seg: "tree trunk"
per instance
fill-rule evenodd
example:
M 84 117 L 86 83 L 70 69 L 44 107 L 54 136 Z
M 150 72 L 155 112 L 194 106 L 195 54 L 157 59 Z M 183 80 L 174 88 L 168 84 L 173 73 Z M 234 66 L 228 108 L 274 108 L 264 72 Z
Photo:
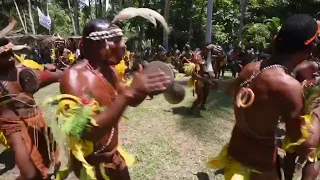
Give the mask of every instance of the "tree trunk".
M 165 19 L 168 23 L 169 19 L 170 13 L 171 0 L 165 0 L 164 16 Z M 168 40 L 168 34 L 165 30 L 164 28 L 163 31 L 163 45 L 166 50 L 170 49 L 169 48 L 168 45 L 169 47 Z
M 109 0 L 109 8 L 111 5 L 111 12 L 114 13 L 115 11 L 115 9 L 116 1 L 112 0 Z M 119 1 L 119 6 L 121 10 L 122 8 L 122 0 L 117 0 Z
M 72 22 L 74 34 L 76 34 L 76 28 L 74 20 L 74 16 L 73 11 L 71 7 L 70 0 L 67 0 L 69 10 L 71 22 Z
M 44 0 L 45 8 L 42 9 L 46 9 L 44 11 L 44 13 L 47 17 L 49 13 L 48 6 L 48 0 Z
M 206 37 L 205 41 L 208 43 L 211 43 L 212 29 L 212 20 L 213 4 L 213 0 L 208 0 L 207 9 L 207 20 L 206 33 Z M 207 68 L 207 72 L 211 73 L 213 72 L 213 68 L 211 58 L 211 51 L 209 51 L 208 56 L 206 60 Z
M 121 11 L 123 8 L 123 0 L 119 0 L 119 7 Z M 114 8 L 113 6 L 115 5 L 113 3 L 112 6 Z M 114 10 L 114 9 L 113 8 L 113 10 Z
M 98 18 L 98 14 L 99 16 L 98 11 L 98 0 L 94 0 L 95 2 L 95 18 Z
M 23 16 L 24 24 L 27 24 L 27 20 L 26 15 L 23 11 Z M 27 31 L 27 26 L 26 29 Z
M 139 37 L 138 46 L 138 50 L 141 51 L 142 49 L 143 42 L 144 38 L 144 29 L 143 22 L 142 20 L 139 24 Z M 141 8 L 143 7 L 143 0 L 139 0 L 138 3 L 139 3 L 138 7 Z
M 247 0 L 240 0 L 241 15 L 240 18 L 239 33 L 238 39 L 239 41 L 239 46 L 241 43 L 242 37 L 244 25 L 244 18 L 246 10 L 247 2 Z
M 36 34 L 34 23 L 34 22 L 32 14 L 31 0 L 28 0 L 28 6 L 29 16 L 31 24 L 32 34 Z
M 16 2 L 16 0 L 13 0 L 18 14 L 19 18 L 24 30 L 25 34 L 27 34 L 28 33 L 26 27 L 25 23 L 23 21 L 21 16 L 20 11 Z
M 75 35 L 79 35 L 80 33 L 79 17 L 79 5 L 78 0 L 74 0 L 74 5 L 73 9 L 74 19 L 75 31 Z
M 91 8 L 92 10 L 91 4 L 91 0 L 88 0 L 88 4 L 90 12 L 89 13 L 89 18 L 92 19 Z
M 193 0 L 191 0 L 191 7 L 190 8 L 191 12 L 189 13 L 191 13 L 189 25 L 189 29 L 188 40 L 188 44 L 190 44 L 192 35 L 192 27 L 193 15 L 192 17 L 193 13 Z
M 102 18 L 102 11 L 103 7 L 102 0 L 99 0 L 98 13 L 98 18 Z

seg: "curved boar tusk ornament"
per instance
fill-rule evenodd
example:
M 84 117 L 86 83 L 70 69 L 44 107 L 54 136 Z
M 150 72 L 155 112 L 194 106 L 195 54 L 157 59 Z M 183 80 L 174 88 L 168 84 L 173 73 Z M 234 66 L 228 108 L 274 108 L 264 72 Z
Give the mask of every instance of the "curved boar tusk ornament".
M 113 23 L 117 22 L 118 21 L 122 21 L 130 19 L 135 17 L 138 16 L 142 17 L 149 21 L 156 26 L 157 25 L 156 20 L 158 20 L 166 31 L 169 33 L 169 27 L 164 17 L 159 13 L 151 9 L 147 8 L 139 8 L 129 7 L 120 11 L 114 18 L 112 22 Z
M 251 89 L 250 88 L 242 87 L 241 87 L 237 93 L 236 96 L 236 106 L 239 108 L 246 108 L 252 105 L 253 101 L 254 101 L 255 95 Z

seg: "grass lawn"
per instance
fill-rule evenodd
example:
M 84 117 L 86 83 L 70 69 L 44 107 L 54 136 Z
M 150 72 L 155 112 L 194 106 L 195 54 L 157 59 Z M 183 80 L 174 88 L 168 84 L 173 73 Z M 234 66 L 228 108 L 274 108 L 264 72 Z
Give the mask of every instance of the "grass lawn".
M 129 119 L 124 121 L 124 132 L 120 132 L 120 141 L 127 151 L 133 154 L 137 157 L 137 163 L 130 167 L 130 172 L 133 180 L 177 180 L 188 179 L 186 180 L 199 179 L 203 180 L 212 179 L 223 179 L 221 174 L 215 173 L 215 171 L 206 168 L 206 162 L 208 158 L 218 154 L 223 145 L 228 141 L 233 124 L 233 118 L 231 97 L 227 96 L 222 92 L 228 79 L 220 80 L 220 88 L 216 91 L 212 91 L 208 99 L 207 108 L 209 110 L 199 112 L 194 115 L 190 115 L 186 112 L 195 98 L 192 94 L 192 89 L 186 89 L 187 92 L 185 100 L 180 104 L 174 105 L 167 103 L 162 95 L 157 96 L 152 100 L 147 100 L 137 108 L 130 108 L 126 111 L 126 115 Z M 47 97 L 55 95 L 59 93 L 58 84 L 53 84 L 39 91 L 36 95 L 36 99 L 40 103 Z M 18 174 L 18 170 L 15 168 L 1 175 L 1 180 L 13 180 Z M 55 115 L 55 109 L 41 108 L 47 117 Z M 0 155 L 0 163 L 4 163 L 3 156 Z M 0 164 L 0 170 L 5 166 Z M 75 179 L 71 177 L 68 179 Z

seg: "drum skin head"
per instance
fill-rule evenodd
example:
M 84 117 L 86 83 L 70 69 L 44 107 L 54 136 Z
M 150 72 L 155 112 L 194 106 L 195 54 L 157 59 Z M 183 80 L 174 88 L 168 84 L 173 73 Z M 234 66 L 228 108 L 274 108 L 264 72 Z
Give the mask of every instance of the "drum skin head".
M 148 73 L 153 73 L 158 71 L 162 71 L 167 75 L 170 77 L 170 82 L 168 86 L 167 87 L 174 81 L 174 73 L 172 69 L 165 63 L 160 61 L 153 61 L 149 63 L 145 66 L 144 71 Z M 155 94 L 149 94 L 152 95 L 157 95 Z
M 153 61 L 149 63 L 145 66 L 144 71 L 149 73 L 156 72 L 160 70 L 164 72 L 164 73 L 170 77 L 170 82 L 171 84 L 174 80 L 174 73 L 172 69 L 165 63 L 160 61 Z
M 38 89 L 40 85 L 40 80 L 36 73 L 31 69 L 26 68 L 26 69 L 21 70 L 18 77 L 19 83 L 23 91 L 27 93 L 35 93 Z
M 174 82 L 169 85 L 164 93 L 163 93 L 165 100 L 171 104 L 177 104 L 183 101 L 185 97 L 186 92 L 184 86 L 178 83 L 178 82 Z

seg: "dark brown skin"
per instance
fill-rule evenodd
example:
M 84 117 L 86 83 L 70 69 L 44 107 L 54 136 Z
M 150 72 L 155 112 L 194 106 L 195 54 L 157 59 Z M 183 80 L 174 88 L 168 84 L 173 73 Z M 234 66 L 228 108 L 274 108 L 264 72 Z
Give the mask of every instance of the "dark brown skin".
M 295 76 L 295 77 L 299 82 L 303 82 L 305 80 L 309 80 L 314 78 L 315 77 L 315 73 L 319 71 L 320 69 L 319 65 L 316 62 L 312 61 L 304 61 L 295 68 L 293 72 Z
M 204 110 L 206 109 L 205 106 L 207 98 L 209 94 L 211 88 L 217 88 L 218 84 L 217 82 L 216 82 L 211 79 L 210 78 L 208 74 L 205 74 L 205 61 L 203 60 L 202 53 L 200 52 L 194 52 L 192 56 L 191 62 L 195 63 L 199 68 L 199 71 L 196 70 L 193 74 L 192 77 L 194 80 L 197 80 L 195 84 L 195 93 L 197 94 L 197 98 L 193 103 L 190 109 L 192 111 L 201 104 L 201 109 Z
M 100 106 L 106 106 L 107 110 L 95 116 L 94 119 L 99 126 L 91 128 L 91 131 L 84 134 L 84 138 L 97 143 L 99 148 L 101 142 L 102 143 L 106 144 L 113 126 L 115 128 L 115 132 L 110 144 L 106 150 L 108 152 L 111 150 L 116 148 L 118 144 L 118 124 L 125 109 L 129 106 L 135 106 L 141 103 L 146 98 L 147 94 L 154 92 L 163 92 L 170 79 L 162 72 L 147 74 L 142 71 L 142 66 L 140 65 L 138 71 L 134 77 L 130 87 L 126 87 L 123 82 L 119 79 L 113 68 L 113 66 L 119 63 L 123 56 L 126 47 L 121 37 L 114 37 L 116 38 L 108 39 L 107 43 L 103 42 L 91 41 L 89 46 L 83 48 L 85 48 L 88 61 L 94 70 L 99 75 L 96 75 L 86 67 L 88 62 L 84 61 L 73 66 L 65 72 L 61 79 L 60 88 L 61 93 L 70 94 L 80 97 L 84 97 L 89 94 L 92 94 L 95 100 L 99 102 Z M 113 101 L 111 100 L 112 94 L 116 91 L 119 97 Z M 106 89 L 102 81 L 109 85 Z
M 183 51 L 181 55 L 181 57 L 183 64 L 186 63 L 190 62 L 192 57 L 192 55 L 191 51 Z
M 224 55 L 226 58 L 224 51 L 222 54 L 221 52 L 216 50 L 216 45 L 212 44 L 208 44 L 210 45 L 205 46 L 202 51 L 202 57 L 203 55 L 204 59 L 207 59 L 208 54 L 211 50 L 211 56 L 212 64 L 214 72 L 212 73 L 209 72 L 209 75 L 213 78 L 219 78 L 220 76 L 220 74 L 223 69 L 220 65 L 222 60 L 223 60 Z
M 179 69 L 178 67 L 179 72 L 183 72 L 183 69 L 184 63 L 187 63 L 191 61 L 192 57 L 192 53 L 189 46 L 185 46 L 185 49 L 181 54 L 179 58 Z
M 306 84 L 315 83 L 315 73 L 319 71 L 319 66 L 316 62 L 312 61 L 304 61 L 295 68 L 293 72 L 294 72 L 295 78 L 301 83 L 305 80 L 306 80 Z M 306 180 L 312 180 L 316 179 L 319 173 L 320 169 L 319 162 L 314 163 L 308 162 L 305 166 L 302 171 L 303 178 L 301 179 Z M 287 153 L 285 159 L 284 158 L 285 173 L 285 177 L 287 180 L 292 179 L 294 171 L 295 171 L 295 159 L 299 156 L 295 153 Z M 305 159 L 306 158 L 300 157 L 299 160 L 302 164 Z M 320 109 L 318 108 L 314 110 L 315 112 L 320 113 Z M 313 126 L 315 127 L 319 126 L 318 123 L 314 122 L 317 123 Z M 318 117 L 314 117 L 315 120 Z
M 209 51 L 211 51 L 212 65 L 213 65 L 215 78 L 219 79 L 221 73 L 224 74 L 224 66 L 221 65 L 221 62 L 226 58 L 226 53 L 224 51 L 220 52 L 221 51 L 216 51 L 215 48 L 216 45 L 210 44 L 204 48 L 203 53 L 205 56 L 206 57 Z
M 214 64 L 215 78 L 219 79 L 220 77 L 221 72 L 223 72 L 222 74 L 224 74 L 224 69 L 223 70 L 224 66 L 220 64 L 222 63 L 220 62 L 225 61 L 223 60 L 227 57 L 226 56 L 225 54 L 216 54 L 218 55 L 213 55 L 213 59 L 212 59 Z
M 165 62 L 167 58 L 166 54 L 167 53 L 158 51 L 156 54 L 155 59 L 155 61 L 160 61 Z
M 173 57 L 173 62 L 172 62 L 175 67 L 178 68 L 179 60 L 179 58 L 181 54 L 180 50 L 175 48 L 172 53 Z
M 1 66 L 0 75 L 0 82 L 8 81 L 6 88 L 10 94 L 19 94 L 15 97 L 31 105 L 35 105 L 33 94 L 28 94 L 24 93 L 19 84 L 17 80 L 18 74 L 24 67 L 20 66 L 17 68 L 14 61 L 12 52 L 3 55 L 3 53 L 0 57 L 0 68 Z M 41 177 L 33 163 L 29 157 L 28 151 L 24 144 L 21 132 L 15 132 L 7 137 L 8 143 L 13 151 L 15 158 L 15 162 L 19 169 L 21 174 L 20 178 L 27 180 L 37 180 Z M 35 113 L 36 107 L 30 107 L 17 101 L 13 101 L 7 106 L 1 106 L 0 108 L 1 118 L 12 118 L 27 117 Z M 49 74 L 47 79 L 42 79 L 40 87 L 43 87 L 49 84 L 47 80 L 51 83 L 58 81 L 58 76 L 53 75 Z
M 302 88 L 300 83 L 282 69 L 277 67 L 265 71 L 254 79 L 250 85 L 255 95 L 255 99 L 252 105 L 247 108 L 238 108 L 234 105 L 236 124 L 233 130 L 228 151 L 229 155 L 244 165 L 251 167 L 263 173 L 259 174 L 253 173 L 252 179 L 277 179 L 276 164 L 276 159 L 277 151 L 275 143 L 275 132 L 280 116 L 286 124 L 287 136 L 294 142 L 301 137 L 300 126 L 300 115 L 303 114 L 303 105 Z M 273 55 L 270 60 L 264 61 L 261 66 L 264 67 L 274 64 L 280 64 L 287 68 L 290 73 L 298 64 L 304 60 L 310 51 L 306 50 L 291 56 L 285 56 Z M 238 90 L 240 83 L 247 79 L 252 75 L 253 71 L 260 67 L 260 62 L 254 62 L 245 66 L 238 77 L 230 85 L 226 90 L 229 94 Z M 308 141 L 296 150 L 301 155 L 309 154 L 310 147 L 316 147 L 317 141 L 315 137 L 311 137 Z

